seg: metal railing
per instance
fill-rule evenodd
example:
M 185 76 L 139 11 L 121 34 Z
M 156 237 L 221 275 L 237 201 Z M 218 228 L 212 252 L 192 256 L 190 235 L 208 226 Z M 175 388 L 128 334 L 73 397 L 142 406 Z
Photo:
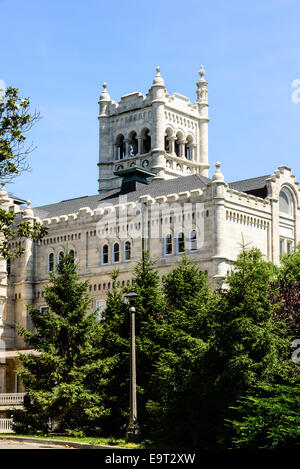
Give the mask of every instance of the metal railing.
M 13 433 L 12 427 L 13 421 L 13 419 L 1 418 L 0 419 L 0 433 Z
M 23 405 L 25 393 L 0 393 L 0 407 L 3 406 Z

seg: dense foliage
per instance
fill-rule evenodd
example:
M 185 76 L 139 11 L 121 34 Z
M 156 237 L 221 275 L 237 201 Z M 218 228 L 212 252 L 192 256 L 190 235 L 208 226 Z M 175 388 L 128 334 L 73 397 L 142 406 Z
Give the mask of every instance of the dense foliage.
M 107 381 L 108 374 L 114 358 L 100 359 L 97 345 L 101 334 L 95 313 L 87 315 L 91 302 L 88 292 L 88 282 L 78 283 L 78 276 L 72 255 L 67 255 L 59 262 L 57 275 L 50 273 L 50 283 L 45 289 L 44 297 L 49 307 L 46 311 L 41 311 L 30 306 L 29 311 L 35 331 L 33 333 L 19 327 L 19 332 L 32 347 L 39 352 L 39 356 L 21 354 L 20 358 L 23 368 L 21 375 L 27 394 L 24 411 L 16 411 L 14 415 L 14 424 L 16 431 L 27 432 L 31 430 L 47 432 L 51 428 L 59 432 L 73 432 L 77 430 L 91 432 L 97 425 L 97 420 L 108 412 L 103 404 L 103 395 Z
M 20 98 L 18 89 L 9 86 L 6 90 L 1 90 L 0 101 L 0 177 L 1 181 L 9 181 L 24 171 L 29 169 L 28 160 L 28 154 L 34 150 L 33 145 L 25 145 L 26 137 L 25 135 L 40 118 L 39 112 L 30 112 L 30 102 L 28 98 Z M 13 257 L 17 257 L 24 253 L 24 249 L 21 242 L 23 238 L 30 238 L 35 241 L 39 240 L 46 234 L 47 230 L 39 222 L 32 223 L 24 220 L 18 223 L 16 214 L 0 207 L 0 230 L 1 234 L 0 247 L 0 255 L 6 259 Z M 16 244 L 11 242 L 17 240 Z M 14 248 L 10 248 L 13 243 Z
M 298 296 L 299 248 L 285 259 L 280 269 L 265 260 L 259 250 L 243 247 L 227 276 L 224 287 L 215 291 L 211 288 L 204 273 L 184 255 L 181 263 L 160 279 L 153 262 L 146 252 L 136 267 L 134 277 L 134 289 L 139 296 L 136 305 L 136 332 L 138 419 L 144 440 L 151 440 L 166 447 L 231 448 L 276 448 L 297 446 L 299 442 L 299 395 L 298 364 L 291 359 L 291 342 L 296 336 L 298 324 Z M 88 301 L 85 284 L 77 284 L 74 264 L 69 264 L 73 269 L 71 282 L 66 282 L 64 271 L 60 270 L 57 277 L 51 276 L 52 286 L 48 287 L 45 297 L 49 305 L 49 313 L 43 317 L 36 311 L 31 311 L 38 335 L 22 331 L 26 340 L 43 353 L 40 358 L 23 357 L 24 370 L 23 377 L 31 401 L 26 413 L 31 416 L 44 415 L 44 429 L 48 418 L 58 418 L 63 429 L 81 429 L 86 432 L 97 431 L 103 435 L 123 436 L 129 417 L 129 311 L 122 298 L 128 287 L 120 289 L 117 272 L 113 272 L 113 288 L 108 293 L 103 320 L 97 323 L 94 316 L 86 316 Z M 81 287 L 78 305 L 82 302 L 81 311 L 72 308 L 72 293 Z M 75 353 L 75 368 L 69 364 L 68 350 L 74 346 L 81 353 Z M 57 332 L 62 325 L 64 333 L 57 343 Z M 61 287 L 54 293 L 53 287 L 58 283 Z M 65 325 L 72 320 L 72 326 Z

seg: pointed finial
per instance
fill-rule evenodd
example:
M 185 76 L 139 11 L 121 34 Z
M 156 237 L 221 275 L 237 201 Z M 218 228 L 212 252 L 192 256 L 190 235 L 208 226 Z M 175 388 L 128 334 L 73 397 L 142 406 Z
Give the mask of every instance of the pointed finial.
M 157 74 L 160 74 L 160 66 L 157 66 L 156 68 Z
M 219 161 L 215 164 L 216 169 L 215 173 L 213 175 L 212 179 L 213 181 L 217 181 L 224 182 L 224 176 L 221 171 L 220 169 L 221 165 Z

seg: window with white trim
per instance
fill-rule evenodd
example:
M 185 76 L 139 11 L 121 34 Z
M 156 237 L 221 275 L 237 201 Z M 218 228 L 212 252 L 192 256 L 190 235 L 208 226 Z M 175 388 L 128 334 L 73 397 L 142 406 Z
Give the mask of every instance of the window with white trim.
M 166 235 L 164 241 L 164 254 L 167 255 L 171 255 L 173 251 L 173 244 L 172 233 L 171 235 L 170 233 Z
M 177 253 L 183 253 L 185 249 L 185 239 L 184 234 L 185 233 L 181 232 L 177 235 Z
M 197 250 L 197 235 L 196 230 L 192 230 L 190 234 L 190 251 L 194 251 Z
M 120 247 L 119 243 L 114 243 L 113 248 L 113 261 L 114 263 L 118 263 L 120 260 Z
M 131 258 L 131 243 L 128 241 L 127 240 L 124 244 L 124 258 L 125 262 L 126 260 L 130 260 Z
M 54 270 L 54 253 L 50 253 L 48 256 L 48 272 L 53 272 Z
M 282 188 L 279 194 L 279 209 L 280 213 L 285 214 L 292 216 L 293 214 L 293 199 L 291 194 L 290 191 L 285 188 Z
M 108 251 L 109 253 L 108 245 L 106 244 L 102 246 L 101 251 L 101 263 L 104 264 L 108 264 Z

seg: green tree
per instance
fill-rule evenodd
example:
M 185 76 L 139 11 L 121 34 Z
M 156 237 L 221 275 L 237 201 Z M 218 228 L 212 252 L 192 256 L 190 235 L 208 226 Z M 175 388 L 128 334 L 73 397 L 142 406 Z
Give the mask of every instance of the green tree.
M 239 418 L 229 421 L 229 426 L 234 432 L 231 442 L 233 448 L 254 449 L 283 449 L 300 447 L 300 416 L 299 412 L 300 402 L 300 382 L 299 378 L 295 378 L 288 383 L 283 384 L 263 385 L 256 387 L 249 396 L 242 398 L 237 402 L 237 406 L 233 408 L 234 415 Z
M 35 149 L 32 144 L 26 145 L 26 134 L 40 118 L 39 112 L 30 112 L 30 102 L 28 98 L 20 98 L 18 89 L 9 86 L 6 90 L 1 90 L 0 103 L 0 179 L 3 181 L 9 181 L 24 171 L 29 169 L 28 160 L 28 155 Z M 35 241 L 39 240 L 46 234 L 47 230 L 41 224 L 36 222 L 33 224 L 27 221 L 23 221 L 17 224 L 17 215 L 0 207 L 0 230 L 1 234 L 0 243 L 0 255 L 7 259 L 11 257 L 19 257 L 24 251 L 24 249 L 19 241 L 23 238 L 30 238 Z M 15 239 L 17 243 L 12 243 Z M 14 244 L 14 248 L 10 247 Z
M 137 396 L 138 420 L 141 424 L 142 437 L 147 439 L 151 423 L 146 404 L 156 391 L 151 384 L 151 380 L 155 364 L 158 359 L 160 348 L 158 331 L 165 309 L 164 299 L 161 291 L 159 277 L 154 265 L 147 252 L 145 252 L 142 259 L 136 266 L 134 279 L 135 283 L 134 289 L 139 296 L 136 303 L 136 351 L 137 373 Z M 106 309 L 103 314 L 105 319 L 101 324 L 101 352 L 104 359 L 114 359 L 114 365 L 111 370 L 107 387 L 105 401 L 109 417 L 102 419 L 102 426 L 106 434 L 124 435 L 129 419 L 129 389 L 130 327 L 128 306 L 124 304 L 123 295 L 131 288 L 120 289 L 118 283 L 118 273 L 114 272 L 112 276 L 113 280 L 113 288 L 107 295 Z
M 269 288 L 276 272 L 272 264 L 264 260 L 260 251 L 255 248 L 247 250 L 244 246 L 227 278 L 227 288 L 218 292 L 219 300 L 217 306 L 212 314 L 210 343 L 205 362 L 206 386 L 205 393 L 207 406 L 213 409 L 210 416 L 219 445 L 227 446 L 229 439 L 224 424 L 224 419 L 228 418 L 231 408 L 242 396 L 251 397 L 255 391 L 255 387 L 262 385 L 282 384 L 292 376 L 294 371 L 294 365 L 290 359 L 290 331 L 285 321 L 275 321 L 274 316 L 278 306 L 269 299 Z M 212 434 L 211 444 L 215 444 Z
M 38 111 L 30 112 L 30 102 L 28 98 L 20 98 L 18 89 L 9 86 L 6 90 L 1 90 L 2 94 L 0 97 L 0 179 L 5 180 L 10 180 L 22 172 L 29 169 L 28 160 L 28 156 L 35 148 L 32 144 L 26 145 L 26 137 L 25 135 L 40 118 L 40 115 Z
M 300 282 L 300 244 L 298 244 L 292 252 L 281 257 L 281 266 L 279 274 L 279 277 L 287 281 L 295 281 Z
M 114 357 L 104 360 L 97 346 L 100 341 L 101 329 L 96 319 L 96 313 L 87 314 L 91 304 L 87 282 L 79 282 L 76 266 L 71 255 L 67 255 L 59 263 L 57 269 L 57 275 L 50 273 L 50 284 L 46 287 L 44 296 L 49 308 L 42 312 L 32 307 L 28 309 L 36 332 L 31 332 L 19 327 L 19 332 L 28 344 L 39 352 L 39 356 L 21 354 L 20 359 L 24 369 L 20 372 L 28 398 L 24 411 L 16 411 L 14 417 L 15 429 L 23 431 L 36 430 L 47 431 L 49 418 L 58 432 L 73 432 L 78 430 L 90 433 L 96 430 L 99 420 L 107 411 L 104 405 L 102 396 L 106 386 L 109 372 L 113 365 Z
M 193 262 L 190 262 L 185 255 L 180 265 L 169 272 L 163 279 L 163 290 L 167 306 L 166 310 L 161 322 L 159 332 L 160 340 L 162 345 L 156 360 L 154 372 L 152 378 L 152 387 L 157 389 L 156 399 L 148 400 L 147 407 L 152 418 L 152 438 L 167 445 L 183 447 L 198 445 L 198 434 L 201 423 L 201 405 L 199 391 L 202 377 L 203 358 L 207 349 L 207 336 L 209 328 L 209 318 L 208 309 L 212 307 L 214 297 L 208 286 L 206 277 Z

